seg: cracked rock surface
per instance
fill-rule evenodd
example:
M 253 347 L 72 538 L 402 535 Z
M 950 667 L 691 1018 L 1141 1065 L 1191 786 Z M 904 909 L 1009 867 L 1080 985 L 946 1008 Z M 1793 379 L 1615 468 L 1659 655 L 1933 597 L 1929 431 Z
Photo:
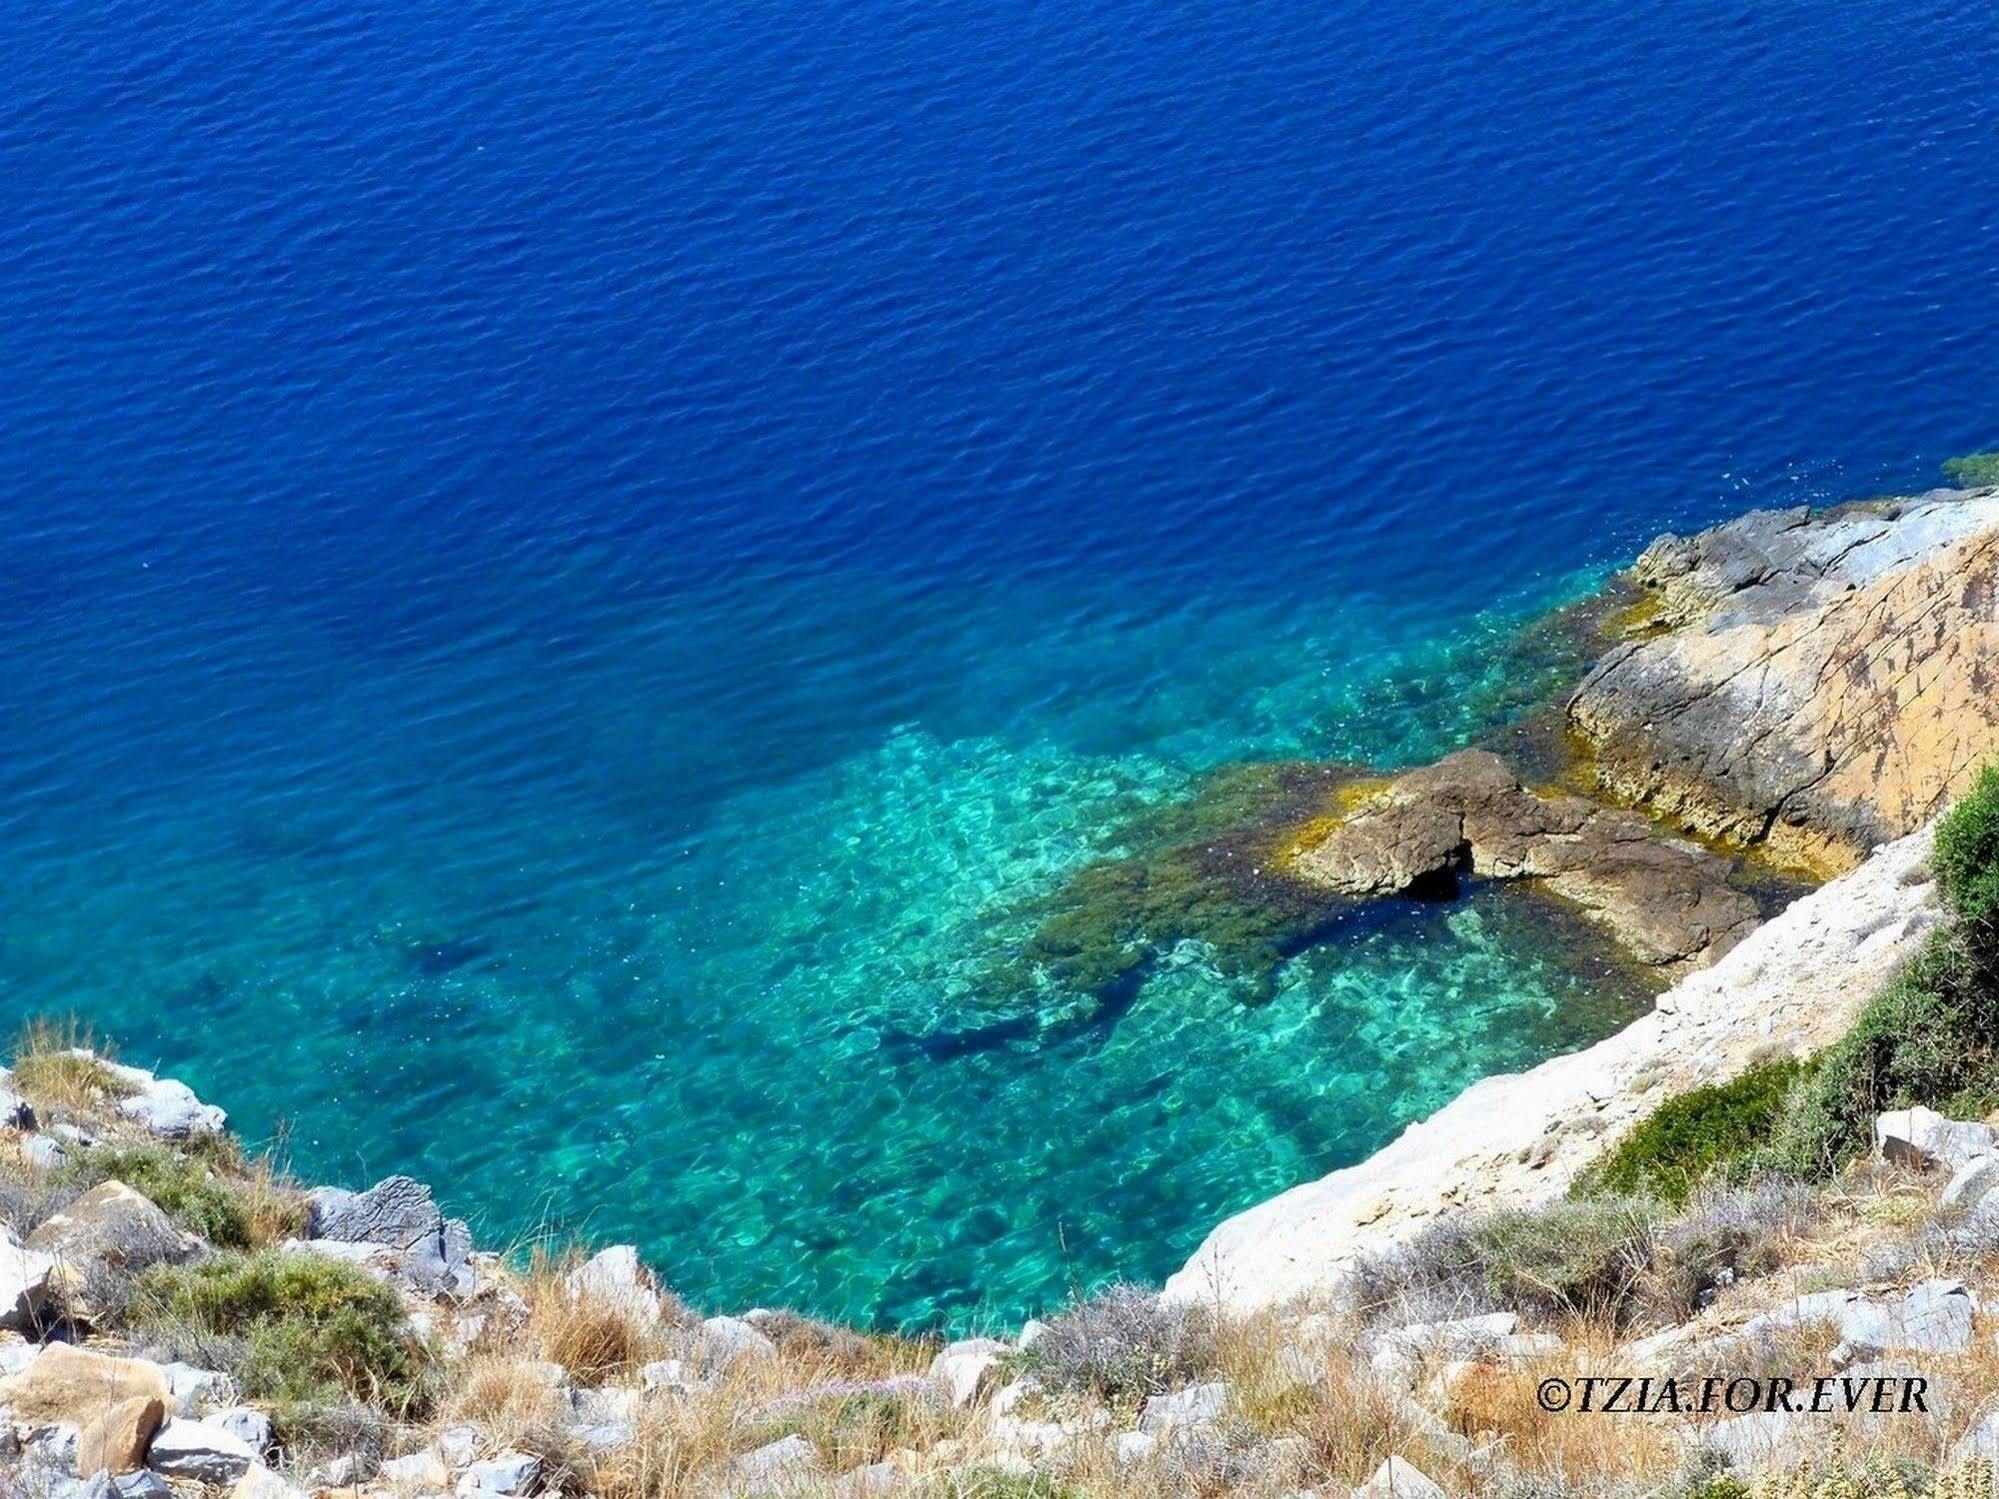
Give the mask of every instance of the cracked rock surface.
M 1803 509 L 1756 512 L 1691 538 L 1663 536 L 1642 555 L 1630 576 L 1648 595 L 1652 627 L 1667 632 L 1621 644 L 1596 664 L 1571 700 L 1568 719 L 1594 756 L 1605 789 L 1706 836 L 1767 845 L 1776 855 L 1826 874 L 1852 867 L 1868 848 L 1919 828 L 1965 788 L 1979 765 L 1999 751 L 1999 607 L 1999 490 L 1937 492 L 1911 500 L 1809 513 Z

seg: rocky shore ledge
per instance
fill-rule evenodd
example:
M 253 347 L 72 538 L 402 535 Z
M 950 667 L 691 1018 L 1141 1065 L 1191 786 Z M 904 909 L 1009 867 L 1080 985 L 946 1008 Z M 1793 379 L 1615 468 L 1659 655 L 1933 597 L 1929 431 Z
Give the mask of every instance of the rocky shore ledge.
M 1162 1292 L 1113 1285 L 1020 1327 L 953 1342 L 862 1333 L 775 1308 L 705 1316 L 684 1304 L 626 1247 L 495 1251 L 404 1176 L 355 1190 L 303 1183 L 233 1139 L 221 1109 L 66 1032 L 31 1028 L 0 1075 L 0 1495 L 8 1499 L 406 1499 L 487 1495 L 665 1499 L 761 1494 L 1016 1499 L 1074 1496 L 1591 1499 L 1993 1499 L 1999 1423 L 1999 778 L 1993 677 L 1999 492 L 1984 490 L 1746 518 L 1690 539 L 1661 538 L 1631 572 L 1638 600 L 1564 709 L 1576 760 L 1564 786 L 1538 786 L 1486 749 L 1384 778 L 1291 778 L 1295 825 L 1255 824 L 1289 881 L 1350 901 L 1437 893 L 1461 876 L 1532 880 L 1599 919 L 1638 957 L 1679 974 L 1652 1014 L 1589 1050 L 1481 1084 L 1368 1160 L 1221 1224 Z M 1740 877 L 1745 849 L 1832 876 L 1763 925 Z M 1581 1397 L 1586 1380 L 1650 1379 L 1649 1396 Z

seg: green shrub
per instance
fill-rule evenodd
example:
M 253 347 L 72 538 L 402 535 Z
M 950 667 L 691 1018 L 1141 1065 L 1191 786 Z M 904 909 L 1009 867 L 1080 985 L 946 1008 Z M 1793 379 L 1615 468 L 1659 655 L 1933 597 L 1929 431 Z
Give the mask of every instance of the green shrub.
M 1651 1259 L 1659 1218 L 1656 1205 L 1639 1199 L 1607 1198 L 1581 1201 L 1558 1201 L 1534 1210 L 1504 1210 L 1475 1221 L 1472 1236 L 1485 1286 L 1500 1304 L 1526 1313 L 1601 1312 L 1617 1316 L 1643 1277 Z
M 1660 1222 L 1659 1205 L 1640 1198 L 1560 1199 L 1536 1208 L 1505 1209 L 1482 1215 L 1443 1217 L 1402 1246 L 1358 1260 L 1347 1281 L 1346 1292 L 1362 1316 L 1393 1321 L 1425 1320 L 1491 1310 L 1515 1310 L 1532 1317 L 1585 1311 L 1627 1321 L 1644 1304 L 1640 1290 L 1656 1251 Z
M 1941 466 L 1949 481 L 1961 487 L 1973 488 L 1999 484 L 1999 452 L 1980 452 L 1945 460 Z
M 939 1476 L 933 1489 L 926 1491 L 936 1499 L 1071 1499 L 1078 1492 L 1040 1471 L 1023 1472 L 995 1465 L 980 1464 L 948 1469 Z
M 1803 1176 L 1828 1176 L 1871 1147 L 1874 1119 L 1882 1111 L 1921 1103 L 1959 1117 L 1987 1113 L 1999 1099 L 1999 994 L 1968 947 L 1973 935 L 1962 927 L 1935 931 L 1913 959 L 1865 1006 L 1849 1033 L 1821 1054 L 1812 1073 L 1795 1088 L 1771 1143 L 1770 1163 Z
M 249 1210 L 240 1192 L 205 1165 L 155 1143 L 92 1147 L 62 1169 L 65 1178 L 84 1188 L 115 1178 L 150 1199 L 181 1227 L 222 1248 L 248 1248 L 252 1242 Z
M 1697 1088 L 1665 1102 L 1627 1134 L 1615 1150 L 1576 1183 L 1575 1196 L 1652 1196 L 1676 1208 L 1686 1203 L 1696 1187 L 1712 1176 L 1728 1177 L 1739 1164 L 1767 1146 L 1795 1085 L 1809 1073 L 1809 1068 L 1792 1058 L 1752 1068 L 1730 1082 Z
M 1994 925 L 1999 913 L 1999 766 L 1986 766 L 1965 796 L 1939 821 L 1931 860 L 1949 905 L 1962 920 L 1984 926 Z
M 254 1254 L 228 1252 L 187 1266 L 156 1266 L 141 1275 L 128 1313 L 136 1330 L 165 1342 L 176 1355 L 219 1359 L 253 1400 L 337 1405 L 350 1396 L 399 1412 L 417 1412 L 428 1403 L 431 1367 L 393 1289 L 356 1267 L 315 1254 L 266 1251 Z

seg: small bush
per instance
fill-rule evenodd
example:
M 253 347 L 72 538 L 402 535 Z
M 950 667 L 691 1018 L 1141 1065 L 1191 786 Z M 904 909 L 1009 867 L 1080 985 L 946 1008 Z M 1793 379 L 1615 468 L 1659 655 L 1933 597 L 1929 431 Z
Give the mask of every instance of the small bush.
M 1767 1146 L 1795 1085 L 1809 1072 L 1806 1066 L 1793 1058 L 1754 1067 L 1728 1083 L 1699 1087 L 1665 1102 L 1626 1135 L 1617 1147 L 1576 1183 L 1575 1196 L 1648 1195 L 1676 1207 L 1686 1203 L 1696 1188 L 1712 1176 L 1726 1176 Z
M 238 1190 L 207 1167 L 165 1147 L 152 1144 L 94 1146 L 60 1169 L 60 1175 L 81 1190 L 110 1179 L 121 1181 L 150 1199 L 181 1227 L 222 1248 L 248 1248 L 253 1242 L 247 1205 Z
M 1777 1128 L 1767 1160 L 1778 1168 L 1803 1176 L 1828 1176 L 1871 1148 L 1873 1124 L 1879 1112 L 1920 1103 L 1953 1114 L 1981 1115 L 1999 1101 L 1999 990 L 1983 977 L 1968 945 L 1975 936 L 1961 927 L 1934 931 L 1914 958 L 1865 1006 L 1849 1033 L 1821 1054 L 1813 1071 L 1796 1086 Z
M 1034 1374 L 1048 1389 L 1092 1394 L 1108 1402 L 1130 1402 L 1184 1385 L 1214 1370 L 1218 1357 L 1215 1318 L 1207 1309 L 1166 1303 L 1156 1294 L 1135 1285 L 1113 1285 L 1051 1319 L 1041 1336 L 1018 1357 L 1022 1372 Z
M 1951 909 L 1966 923 L 1992 925 L 1999 916 L 1999 766 L 1985 766 L 1973 786 L 1938 823 L 1931 862 Z
M 432 1370 L 393 1289 L 355 1267 L 314 1254 L 265 1251 L 254 1254 L 227 1252 L 188 1266 L 155 1266 L 140 1276 L 128 1314 L 135 1329 L 164 1343 L 171 1354 L 231 1371 L 251 1399 L 323 1405 L 353 1397 L 402 1414 L 428 1407 Z
M 1945 460 L 1942 465 L 1945 475 L 1952 483 L 1965 488 L 1976 488 L 1999 484 L 1999 452 L 1979 452 Z
M 1635 1294 L 1652 1262 L 1659 1230 L 1658 1205 L 1639 1198 L 1562 1199 L 1534 1209 L 1504 1209 L 1484 1215 L 1444 1218 L 1396 1249 L 1362 1259 L 1350 1274 L 1346 1292 L 1362 1316 L 1377 1320 L 1429 1319 L 1503 1309 L 1538 1317 L 1580 1312 L 1625 1321 L 1643 1301 Z
M 973 1465 L 950 1469 L 939 1475 L 933 1488 L 924 1491 L 936 1499 L 1070 1499 L 1079 1492 L 1038 1471 L 1023 1472 L 994 1465 Z
M 1802 1183 L 1768 1178 L 1754 1187 L 1703 1190 L 1682 1215 L 1660 1229 L 1642 1289 L 1652 1314 L 1662 1321 L 1682 1322 L 1704 1307 L 1715 1290 L 1740 1280 L 1773 1273 L 1782 1267 L 1783 1242 L 1809 1230 L 1819 1219 L 1819 1198 Z

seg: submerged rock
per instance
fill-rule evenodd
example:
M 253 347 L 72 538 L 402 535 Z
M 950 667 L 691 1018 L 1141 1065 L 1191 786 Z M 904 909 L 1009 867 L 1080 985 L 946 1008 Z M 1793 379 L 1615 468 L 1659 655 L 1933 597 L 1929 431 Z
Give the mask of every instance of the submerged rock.
M 1633 812 L 1603 808 L 1573 796 L 1544 796 L 1525 787 L 1507 763 L 1488 751 L 1466 750 L 1394 779 L 1334 825 L 1322 839 L 1299 847 L 1292 860 L 1300 874 L 1344 895 L 1360 897 L 1431 891 L 1448 894 L 1460 872 L 1501 879 L 1532 878 L 1600 920 L 1641 961 L 1657 965 L 1712 961 L 1753 929 L 1760 916 L 1754 899 L 1729 884 L 1730 864 L 1693 845 L 1662 838 L 1646 819 Z

